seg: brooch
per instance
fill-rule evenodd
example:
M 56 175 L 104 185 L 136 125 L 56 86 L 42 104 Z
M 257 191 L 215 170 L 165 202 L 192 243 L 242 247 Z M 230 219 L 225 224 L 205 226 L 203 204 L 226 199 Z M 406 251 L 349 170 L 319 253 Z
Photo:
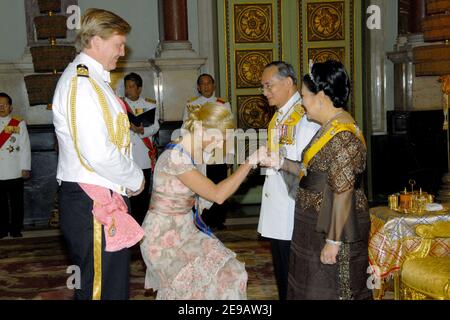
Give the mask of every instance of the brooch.
M 108 233 L 110 237 L 114 237 L 116 233 L 115 221 L 113 217 L 112 222 L 112 223 L 108 231 Z

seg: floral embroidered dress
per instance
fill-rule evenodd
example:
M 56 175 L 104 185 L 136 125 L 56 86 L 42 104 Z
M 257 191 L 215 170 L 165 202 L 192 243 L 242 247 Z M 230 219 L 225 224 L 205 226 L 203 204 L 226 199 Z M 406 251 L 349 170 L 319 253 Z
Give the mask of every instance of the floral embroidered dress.
M 155 167 L 152 197 L 150 207 L 142 226 L 145 231 L 145 237 L 141 244 L 141 252 L 147 267 L 145 287 L 157 290 L 157 299 L 205 299 L 209 300 L 220 299 L 246 299 L 247 275 L 244 264 L 238 261 L 235 253 L 225 247 L 218 239 L 209 236 L 198 230 L 194 223 L 192 209 L 195 204 L 196 194 L 189 189 L 176 176 L 196 169 L 189 156 L 175 149 L 164 151 L 159 158 Z

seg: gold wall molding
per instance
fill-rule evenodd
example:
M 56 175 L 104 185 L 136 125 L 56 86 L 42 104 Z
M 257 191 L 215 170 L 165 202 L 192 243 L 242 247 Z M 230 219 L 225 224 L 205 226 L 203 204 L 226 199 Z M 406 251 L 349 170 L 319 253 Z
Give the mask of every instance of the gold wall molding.
M 328 60 L 335 60 L 345 64 L 345 47 L 337 47 L 333 48 L 309 48 L 308 51 L 308 61 L 311 60 L 315 63 L 318 62 L 324 62 Z
M 326 56 L 335 58 L 342 57 L 342 53 L 341 49 L 344 48 L 343 57 L 342 61 L 349 73 L 352 88 L 348 111 L 355 116 L 355 35 L 358 31 L 354 29 L 355 21 L 355 0 L 333 1 L 298 0 L 299 19 L 298 32 L 300 76 L 304 75 L 308 70 L 310 57 L 323 60 Z M 323 22 L 319 23 L 321 15 L 323 18 Z M 317 26 L 323 24 L 319 31 Z M 329 25 L 328 29 L 323 27 Z M 318 29 L 313 32 L 313 28 Z M 316 20 L 315 25 L 312 21 Z
M 265 66 L 273 60 L 273 51 L 269 49 L 269 50 L 235 50 L 236 72 L 236 88 L 259 88 L 262 74 Z
M 345 6 L 344 2 L 315 2 L 307 4 L 308 37 L 308 41 L 322 41 L 345 40 Z
M 273 42 L 273 11 L 272 4 L 268 3 L 263 4 L 234 4 L 235 38 L 235 43 L 269 43 Z
M 223 0 L 223 10 L 218 10 L 224 18 L 223 32 L 224 36 L 223 59 L 228 62 L 223 67 L 224 73 L 221 79 L 221 83 L 225 84 L 222 95 L 227 96 L 233 107 L 236 117 L 238 127 L 250 128 L 254 125 L 260 128 L 261 124 L 266 125 L 270 120 L 273 113 L 264 96 L 260 95 L 259 90 L 262 73 L 266 65 L 272 61 L 281 59 L 283 51 L 282 24 L 283 15 L 282 11 L 283 0 L 265 0 L 261 1 L 249 0 Z M 255 110 L 259 111 L 266 114 L 258 114 Z M 244 110 L 240 107 L 245 104 Z M 245 116 L 245 120 L 240 118 Z
M 275 109 L 271 107 L 269 107 L 267 101 L 264 96 L 260 95 L 238 95 L 237 98 L 237 102 L 239 113 L 239 127 L 245 129 L 253 128 L 254 129 L 258 129 L 267 128 L 268 125 L 274 113 Z

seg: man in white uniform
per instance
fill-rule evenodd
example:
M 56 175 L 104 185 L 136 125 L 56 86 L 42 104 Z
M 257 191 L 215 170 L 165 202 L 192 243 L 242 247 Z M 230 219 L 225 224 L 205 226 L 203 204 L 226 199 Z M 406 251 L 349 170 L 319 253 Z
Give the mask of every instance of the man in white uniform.
M 143 191 L 140 195 L 130 198 L 131 210 L 133 216 L 139 224 L 142 224 L 149 207 L 150 196 L 152 185 L 152 175 L 157 159 L 157 149 L 156 142 L 154 138 L 160 128 L 159 121 L 159 113 L 156 105 L 156 101 L 147 98 L 145 99 L 140 96 L 142 91 L 143 82 L 141 76 L 135 73 L 130 73 L 124 77 L 125 96 L 124 100 L 133 114 L 137 116 L 150 110 L 155 109 L 155 117 L 153 125 L 147 126 L 136 126 L 130 122 L 130 139 L 132 146 L 132 151 L 133 159 L 143 171 L 145 179 L 145 186 Z
M 30 142 L 25 121 L 15 116 L 11 116 L 12 108 L 12 100 L 10 96 L 5 93 L 0 93 L 0 239 L 6 237 L 9 233 L 13 238 L 22 237 L 21 231 L 23 227 L 24 213 L 24 205 L 23 201 L 24 187 L 24 179 L 30 178 L 31 162 L 31 155 Z
M 77 33 L 76 44 L 81 53 L 68 66 L 60 78 L 54 95 L 53 108 L 54 123 L 59 145 L 59 155 L 57 173 L 57 179 L 60 185 L 60 224 L 62 233 L 67 243 L 72 263 L 80 268 L 81 288 L 75 290 L 75 299 L 129 299 L 129 250 L 125 248 L 112 252 L 105 250 L 105 239 L 116 239 L 126 227 L 120 224 L 130 220 L 122 215 L 120 220 L 108 221 L 99 221 L 93 214 L 93 208 L 105 208 L 101 202 L 95 201 L 96 194 L 105 190 L 111 198 L 107 204 L 113 209 L 123 210 L 123 205 L 129 206 L 128 196 L 138 195 L 143 189 L 145 180 L 142 171 L 131 157 L 129 145 L 129 126 L 125 107 L 110 86 L 110 71 L 115 70 L 118 59 L 125 54 L 126 35 L 132 30 L 128 23 L 114 13 L 99 9 L 88 9 L 82 17 L 81 26 Z M 95 193 L 86 192 L 86 184 L 94 189 Z M 111 210 L 106 213 L 109 218 L 115 211 Z M 110 223 L 106 235 L 104 225 Z
M 271 106 L 275 106 L 277 109 L 268 127 L 268 150 L 272 152 L 279 152 L 280 148 L 284 149 L 286 153 L 285 157 L 292 160 L 300 161 L 302 152 L 320 127 L 318 124 L 308 121 L 301 103 L 301 98 L 297 86 L 297 79 L 293 67 L 288 63 L 277 61 L 267 65 L 263 73 L 261 83 L 263 92 Z M 290 245 L 293 230 L 294 218 L 295 200 L 289 196 L 289 190 L 280 172 L 268 168 L 263 189 L 258 232 L 263 236 L 271 240 L 273 262 L 280 300 L 285 300 L 287 292 L 287 280 L 289 263 Z
M 189 112 L 190 107 L 195 106 L 199 106 L 209 102 L 213 103 L 217 102 L 223 104 L 232 114 L 230 103 L 223 99 L 214 95 L 216 87 L 214 78 L 209 74 L 201 74 L 197 80 L 197 89 L 199 93 L 199 96 L 191 98 L 188 102 L 183 112 L 183 123 L 188 118 Z

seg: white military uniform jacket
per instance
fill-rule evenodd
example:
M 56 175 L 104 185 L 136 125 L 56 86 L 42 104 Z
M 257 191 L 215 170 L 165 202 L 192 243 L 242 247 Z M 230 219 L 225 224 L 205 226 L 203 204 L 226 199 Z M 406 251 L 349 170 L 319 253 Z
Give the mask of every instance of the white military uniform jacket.
M 92 184 L 102 186 L 125 195 L 127 188 L 136 192 L 140 187 L 143 180 L 143 172 L 125 149 L 119 150 L 110 140 L 100 104 L 96 93 L 88 78 L 78 77 L 78 87 L 76 99 L 76 108 L 78 139 L 78 144 L 81 156 L 86 164 L 92 168 L 95 172 L 90 172 L 83 166 L 78 158 L 71 133 L 70 101 L 71 81 L 73 77 L 77 75 L 77 65 L 82 64 L 88 67 L 90 77 L 98 84 L 105 96 L 114 124 L 114 130 L 116 130 L 116 120 L 119 113 L 125 113 L 117 97 L 110 86 L 110 72 L 106 71 L 100 63 L 84 53 L 80 53 L 66 69 L 59 80 L 53 100 L 53 121 L 59 144 L 59 157 L 57 171 L 57 180 L 71 182 Z
M 0 180 L 7 180 L 21 178 L 22 176 L 22 170 L 31 170 L 31 154 L 30 141 L 25 121 L 21 120 L 18 126 L 20 132 L 13 133 L 0 149 Z M 4 130 L 11 120 L 11 116 L 10 115 L 6 117 L 0 117 L 0 132 Z
M 260 215 L 258 228 L 258 232 L 264 237 L 281 240 L 291 241 L 294 221 L 295 201 L 288 194 L 288 189 L 280 172 L 272 169 L 267 169 L 265 181 L 263 188 Z M 286 158 L 295 161 L 300 161 L 303 150 L 308 144 L 320 127 L 318 124 L 308 121 L 305 114 L 295 128 L 295 143 L 291 145 L 283 145 L 286 151 Z M 300 94 L 296 93 L 282 108 L 277 111 L 278 120 L 286 119 L 294 110 L 293 106 L 301 100 Z
M 191 105 L 202 105 L 209 102 L 214 103 L 216 103 L 218 99 L 217 97 L 213 96 L 212 96 L 209 98 L 207 98 L 203 96 L 199 96 L 198 98 L 188 102 L 184 109 L 183 114 L 183 123 L 187 119 L 189 115 L 188 106 Z M 232 114 L 231 106 L 229 102 L 222 103 L 230 112 Z
M 142 140 L 142 138 L 151 137 L 157 133 L 160 127 L 159 122 L 159 112 L 156 104 L 148 102 L 143 98 L 133 101 L 125 97 L 124 100 L 130 107 L 136 115 L 136 108 L 141 108 L 145 112 L 152 109 L 156 108 L 155 115 L 155 120 L 154 124 L 148 127 L 144 127 L 144 134 L 136 133 L 130 130 L 130 139 L 132 146 L 132 150 L 133 160 L 138 164 L 141 169 L 147 169 L 151 168 L 151 162 L 148 153 L 148 149 Z

